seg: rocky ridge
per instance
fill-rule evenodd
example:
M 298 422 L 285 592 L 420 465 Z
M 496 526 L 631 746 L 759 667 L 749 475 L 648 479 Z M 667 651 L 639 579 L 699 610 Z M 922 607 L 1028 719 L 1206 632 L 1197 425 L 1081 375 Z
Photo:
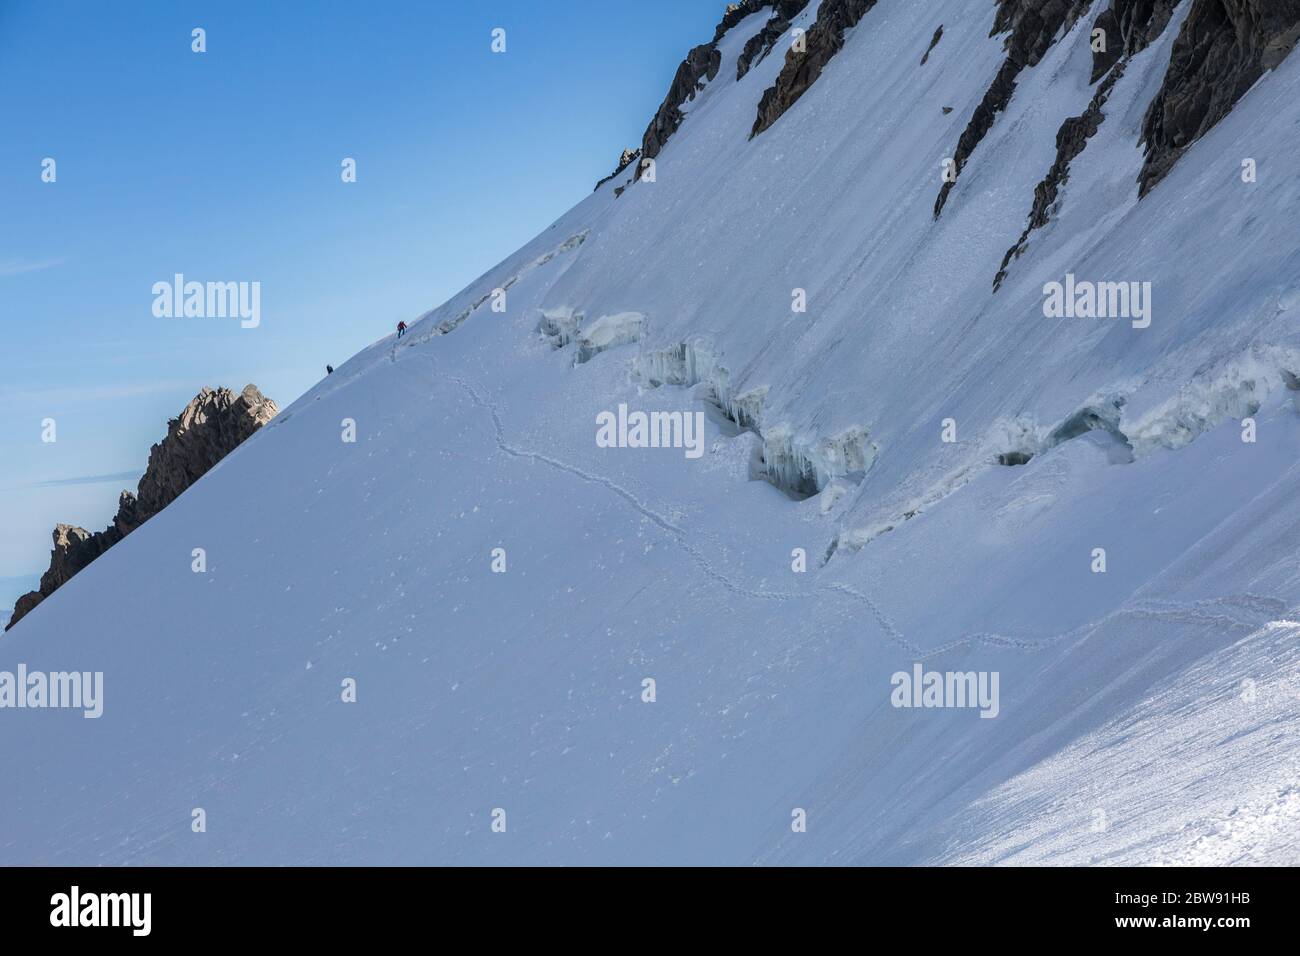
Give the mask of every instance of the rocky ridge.
M 203 388 L 169 424 L 167 435 L 151 448 L 147 467 L 135 494 L 123 490 L 113 523 L 100 533 L 61 523 L 54 530 L 50 566 L 41 578 L 39 588 L 19 597 L 6 631 L 94 560 L 172 502 L 203 475 L 277 414 L 279 408 L 250 383 L 237 395 L 229 389 Z

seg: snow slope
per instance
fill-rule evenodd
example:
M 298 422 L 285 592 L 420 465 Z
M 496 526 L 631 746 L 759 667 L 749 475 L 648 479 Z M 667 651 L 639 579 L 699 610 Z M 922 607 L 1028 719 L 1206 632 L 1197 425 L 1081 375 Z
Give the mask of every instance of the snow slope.
M 1300 614 L 1300 403 L 1286 376 L 1300 371 L 1299 184 L 1290 172 L 1300 129 L 1300 58 L 1284 60 L 1139 203 L 1137 134 L 1187 7 L 1115 85 L 1101 129 L 1073 164 L 1058 212 L 992 293 L 1001 256 L 1022 230 L 1062 121 L 1089 101 L 1088 14 L 1030 70 L 963 172 L 939 221 L 931 215 L 941 166 L 1003 57 L 988 0 L 879 0 L 797 105 L 750 141 L 756 104 L 782 65 L 774 54 L 735 81 L 735 57 L 768 14 L 750 16 L 721 38 L 722 66 L 657 159 L 655 183 L 610 180 L 525 247 L 411 328 L 358 354 L 0 640 L 0 669 L 104 671 L 104 717 L 49 710 L 0 711 L 0 746 L 16 767 L 0 793 L 0 863 L 514 863 L 719 864 L 1296 862 L 1300 857 L 1300 801 L 1296 788 Z M 693 461 L 678 448 L 597 448 L 596 415 L 618 408 L 706 413 L 705 456 Z M 1079 279 L 1152 282 L 1153 322 L 1043 318 L 1043 284 Z M 891 706 L 891 674 L 924 668 L 999 674 L 999 713 Z M 1057 430 L 1086 410 L 1106 427 Z M 1257 160 L 1259 183 L 1240 181 L 1244 157 Z M 924 66 L 917 65 L 939 23 L 945 32 Z M 791 571 L 793 548 L 807 551 L 807 573 Z M 793 289 L 807 290 L 807 313 L 791 311 Z M 1008 452 L 1032 455 L 1024 466 L 996 464 Z M 1107 572 L 1093 574 L 1094 548 L 1106 549 Z M 346 677 L 357 681 L 356 703 L 340 700 Z M 1241 441 L 1248 414 L 1258 441 Z M 209 570 L 190 570 L 198 546 Z

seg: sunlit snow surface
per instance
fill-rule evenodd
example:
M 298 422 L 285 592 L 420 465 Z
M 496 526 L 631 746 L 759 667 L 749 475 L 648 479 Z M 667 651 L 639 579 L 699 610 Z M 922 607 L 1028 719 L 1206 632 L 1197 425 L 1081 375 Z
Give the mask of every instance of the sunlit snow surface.
M 1003 56 L 988 0 L 880 0 L 799 104 L 754 141 L 747 140 L 757 101 L 781 66 L 776 53 L 735 82 L 735 56 L 766 15 L 751 16 L 722 40 L 723 63 L 657 161 L 656 182 L 628 186 L 629 169 L 396 342 L 388 337 L 359 354 L 0 640 L 0 669 L 104 671 L 106 712 L 0 711 L 0 744 L 11 768 L 0 791 L 0 863 L 593 863 L 1294 863 L 1300 860 L 1297 717 L 1300 700 L 1300 411 L 1282 373 L 1300 371 L 1300 186 L 1293 169 L 1300 124 L 1300 57 L 1283 62 L 1139 204 L 1137 134 L 1187 7 L 1116 85 L 1101 130 L 1073 165 L 1058 213 L 992 294 L 1000 257 L 1021 232 L 1062 120 L 1088 105 L 1088 15 L 1030 71 L 961 176 L 940 221 L 931 218 L 941 167 Z M 1154 320 L 1147 330 L 1123 321 L 1043 318 L 1042 285 L 1069 272 L 1083 279 L 1153 282 Z M 596 447 L 596 415 L 622 404 L 648 411 L 708 411 L 706 452 Z M 1000 711 L 892 708 L 890 675 L 919 661 L 928 669 L 999 672 Z M 1088 408 L 1112 409 L 1131 449 L 1103 429 L 1053 444 L 1055 427 Z M 802 501 L 777 489 L 811 473 L 825 490 Z M 1033 450 L 1028 465 L 994 465 L 997 453 Z M 762 438 L 721 415 L 758 414 Z M 1241 420 L 1254 409 L 1259 440 L 1243 443 Z M 923 68 L 917 64 L 939 22 L 945 34 Z M 808 573 L 791 572 L 791 549 L 807 550 Z M 791 312 L 793 288 L 807 289 L 808 313 Z M 491 573 L 492 548 L 506 549 L 507 572 Z M 1245 157 L 1258 162 L 1259 182 L 1240 181 Z M 1106 548 L 1107 573 L 1091 573 L 1093 549 Z M 807 811 L 807 833 L 791 832 L 793 809 Z M 339 700 L 347 677 L 357 680 L 357 703 Z M 345 418 L 356 420 L 357 443 L 339 440 Z M 196 547 L 207 551 L 207 573 L 190 571 Z M 190 831 L 196 807 L 207 811 L 207 833 Z M 492 289 L 505 287 L 507 311 L 492 312 Z M 507 832 L 491 831 L 493 809 L 506 810 Z M 959 441 L 939 441 L 950 417 Z

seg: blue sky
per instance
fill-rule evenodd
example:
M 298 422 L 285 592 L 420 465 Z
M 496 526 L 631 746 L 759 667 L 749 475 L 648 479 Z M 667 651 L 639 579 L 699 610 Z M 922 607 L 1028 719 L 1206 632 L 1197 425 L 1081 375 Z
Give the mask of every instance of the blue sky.
M 0 0 L 0 463 L 0 610 L 32 585 L 47 564 L 51 530 L 58 520 L 98 530 L 110 521 L 120 489 L 132 489 L 167 421 L 203 386 L 256 384 L 284 407 L 325 372 L 396 325 L 440 303 L 552 222 L 613 168 L 623 146 L 635 146 L 688 47 L 709 40 L 725 4 L 706 0 L 659 0 L 651 6 L 589 0 L 425 0 L 421 2 L 77 2 Z M 241 330 L 238 320 L 154 318 L 151 286 L 178 271 L 193 279 L 261 282 L 261 326 Z M 340 181 L 342 158 L 357 159 L 357 183 Z M 207 30 L 207 53 L 191 51 L 193 28 Z M 491 52 L 492 29 L 506 29 L 506 53 Z M 40 181 L 44 158 L 56 160 L 56 182 Z M 56 420 L 56 442 L 40 441 L 45 418 Z

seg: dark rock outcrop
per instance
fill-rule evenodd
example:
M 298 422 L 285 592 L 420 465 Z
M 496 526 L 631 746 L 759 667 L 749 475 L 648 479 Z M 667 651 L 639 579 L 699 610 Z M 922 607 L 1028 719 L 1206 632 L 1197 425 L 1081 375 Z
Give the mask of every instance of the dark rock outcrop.
M 1104 49 L 1093 51 L 1093 68 L 1090 82 L 1095 83 L 1122 58 L 1127 59 L 1149 46 L 1166 28 L 1180 0 L 1111 0 L 1109 7 L 1100 14 L 1093 27 L 1093 32 L 1101 28 L 1105 33 Z
M 994 292 L 998 289 L 1005 278 L 1010 262 L 1021 255 L 1027 244 L 1031 231 L 1046 224 L 1061 187 L 1067 182 L 1070 164 L 1085 148 L 1088 140 L 1096 133 L 1105 117 L 1102 110 L 1115 84 L 1124 73 L 1125 63 L 1121 62 L 1115 65 L 1097 90 L 1084 113 L 1066 120 L 1058 131 L 1056 139 L 1057 156 L 1046 177 L 1035 187 L 1034 202 L 1027 225 L 1016 243 L 1006 253 L 994 281 Z
M 1103 108 L 1115 85 L 1123 75 L 1129 59 L 1146 48 L 1159 37 L 1170 21 L 1178 0 L 1111 0 L 1111 5 L 1100 14 L 1092 30 L 1105 30 L 1105 50 L 1094 49 L 1092 83 L 1105 76 L 1085 111 L 1081 115 L 1065 119 L 1056 136 L 1057 156 L 1045 178 L 1036 186 L 1034 202 L 1027 225 L 1018 240 L 1008 251 L 994 280 L 995 292 L 1006 277 L 1009 264 L 1025 251 L 1031 231 L 1047 224 L 1061 187 L 1068 181 L 1070 163 L 1082 152 L 1105 118 Z
M 741 0 L 726 5 L 723 18 L 716 27 L 712 43 L 716 45 L 728 31 L 752 14 L 782 1 L 780 0 Z
M 609 181 L 618 175 L 631 164 L 638 159 L 641 154 L 640 150 L 624 149 L 617 165 L 611 173 L 597 182 L 593 191 L 598 189 L 605 183 Z
M 787 52 L 784 65 L 773 86 L 764 93 L 758 107 L 758 113 L 750 135 L 754 137 L 773 125 L 815 82 L 827 64 L 843 46 L 845 32 L 859 22 L 875 5 L 878 0 L 822 0 L 816 21 L 805 36 L 806 48 L 801 54 L 792 50 Z
M 792 20 L 807 7 L 809 0 L 775 0 L 773 15 L 759 32 L 748 39 L 738 58 L 737 67 L 737 80 L 741 79 L 751 68 L 761 62 L 772 50 L 776 42 L 789 28 Z
M 643 135 L 641 158 L 654 160 L 684 119 L 681 106 L 692 99 L 703 87 L 704 83 L 715 78 L 721 66 L 721 55 L 717 44 L 729 30 L 748 16 L 772 4 L 772 0 L 743 0 L 728 5 L 711 41 L 692 48 L 677 70 L 669 91 Z
M 1008 33 L 1004 44 L 1007 56 L 959 139 L 953 158 L 955 165 L 953 180 L 943 182 L 934 207 L 934 218 L 939 217 L 955 182 L 970 156 L 991 128 L 997 115 L 1006 108 L 1015 90 L 1017 77 L 1024 68 L 1036 66 L 1064 29 L 1071 27 L 1090 4 L 1090 0 L 999 0 L 991 36 Z
M 714 43 L 708 43 L 692 48 L 678 68 L 668 94 L 652 119 L 643 137 L 641 155 L 647 159 L 655 158 L 684 119 L 680 106 L 693 98 L 707 80 L 712 80 L 720 70 L 721 56 Z
M 148 465 L 135 494 L 123 490 L 114 522 L 103 531 L 92 533 L 75 526 L 60 524 L 54 529 L 50 567 L 41 578 L 39 589 L 20 596 L 6 631 L 90 563 L 170 503 L 258 429 L 271 420 L 278 411 L 276 404 L 250 383 L 237 395 L 228 389 L 204 389 L 169 423 L 166 437 L 151 448 Z
M 115 543 L 124 535 L 117 530 L 118 519 L 114 519 L 114 525 L 102 532 L 91 533 L 81 528 L 64 524 L 57 524 L 53 533 L 53 546 L 49 568 L 41 578 L 39 590 L 26 593 L 16 602 L 12 618 L 6 628 L 11 627 L 41 602 Z M 129 492 L 123 492 L 119 508 L 125 503 L 129 509 L 134 509 L 134 499 Z
M 1118 42 L 1120 35 L 1119 23 L 1113 6 L 1103 11 L 1094 23 L 1093 32 L 1100 30 L 1104 32 L 1105 42 L 1101 49 L 1093 48 L 1093 63 L 1090 84 L 1095 83 L 1111 69 L 1123 56 L 1122 43 Z
M 1300 39 L 1300 0 L 1192 0 L 1193 5 L 1172 48 L 1170 63 L 1162 86 L 1145 115 L 1141 142 L 1146 148 L 1145 164 L 1139 176 L 1139 194 L 1144 196 L 1168 173 L 1188 147 L 1224 118 L 1261 75 L 1284 61 Z
M 925 65 L 928 61 L 929 56 L 941 39 L 943 34 L 943 27 L 942 23 L 936 30 L 926 51 L 920 61 L 920 65 Z

